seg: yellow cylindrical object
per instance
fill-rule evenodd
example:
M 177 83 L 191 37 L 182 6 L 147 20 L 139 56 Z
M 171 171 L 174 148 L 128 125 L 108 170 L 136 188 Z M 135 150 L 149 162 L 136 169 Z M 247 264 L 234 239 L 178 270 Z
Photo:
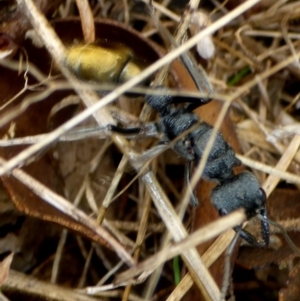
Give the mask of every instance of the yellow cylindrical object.
M 67 64 L 69 67 L 76 75 L 82 79 L 98 82 L 118 82 L 121 75 L 124 70 L 133 57 L 131 51 L 125 47 L 106 48 L 94 45 L 79 45 L 71 47 L 68 51 Z M 129 69 L 133 69 L 134 73 L 138 73 L 137 68 L 139 67 L 129 66 Z M 128 75 L 126 75 L 125 80 L 128 80 Z M 123 75 L 121 79 L 124 79 Z

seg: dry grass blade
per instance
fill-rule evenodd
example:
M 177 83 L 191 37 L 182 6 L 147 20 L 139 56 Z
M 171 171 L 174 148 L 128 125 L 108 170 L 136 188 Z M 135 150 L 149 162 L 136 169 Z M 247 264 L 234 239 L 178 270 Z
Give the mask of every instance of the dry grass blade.
M 159 185 L 152 173 L 149 172 L 142 177 L 142 178 L 145 183 L 155 205 L 159 211 L 160 215 L 170 232 L 171 232 L 174 239 L 177 242 L 183 239 L 188 235 L 186 230 L 182 224 L 180 219 L 176 213 L 173 207 L 163 191 L 162 190 Z M 189 270 L 195 282 L 205 296 L 209 300 L 219 300 L 220 292 L 210 274 L 204 265 L 196 249 L 191 249 L 182 253 L 183 259 Z
M 24 293 L 24 294 L 45 299 L 52 301 L 95 301 L 95 298 L 83 295 L 73 290 L 65 288 L 42 281 L 39 280 L 31 276 L 25 275 L 21 273 L 11 270 L 8 278 L 3 285 L 3 289 L 6 291 L 16 291 Z
M 150 195 L 146 192 L 145 194 L 142 214 L 141 219 L 141 224 L 138 231 L 136 241 L 135 243 L 137 247 L 135 251 L 133 256 L 136 261 L 138 261 L 140 254 L 142 250 L 142 245 L 145 239 L 146 231 L 147 231 L 148 219 L 150 212 L 151 204 L 151 200 Z M 124 301 L 128 300 L 132 286 L 128 285 L 125 289 L 123 297 L 123 301 Z
M 9 273 L 10 267 L 13 259 L 14 253 L 11 253 L 3 259 L 0 263 L 0 287 L 2 286 L 4 282 L 7 278 Z
M 234 237 L 235 234 L 233 230 L 229 230 L 218 237 L 215 241 L 209 248 L 202 257 L 204 264 L 209 268 L 215 261 L 226 249 Z M 178 284 L 174 290 L 170 295 L 167 300 L 168 301 L 178 301 L 182 299 L 182 298 L 192 286 L 194 282 L 190 274 L 186 274 L 179 284 Z
M 287 151 L 286 153 L 289 157 L 287 162 L 283 165 L 279 165 L 275 167 L 272 167 L 268 165 L 252 160 L 244 156 L 238 155 L 237 156 L 237 157 L 244 165 L 261 171 L 265 173 L 269 174 L 278 179 L 284 180 L 290 183 L 296 184 L 300 184 L 300 177 L 291 173 L 283 171 L 287 168 L 293 159 L 294 155 L 297 150 L 297 144 L 291 143 L 294 148 L 294 150 L 291 154 L 291 151 Z M 274 182 L 273 186 L 276 183 L 275 187 L 278 183 Z
M 276 169 L 283 170 L 283 171 L 287 169 L 293 159 L 295 154 L 298 150 L 300 145 L 300 136 L 295 136 L 290 143 L 288 147 L 276 166 Z M 268 197 L 277 185 L 279 183 L 280 179 L 279 177 L 274 175 L 270 175 L 265 182 L 263 186 L 264 189 Z
M 112 201 L 114 195 L 120 180 L 124 172 L 126 166 L 128 162 L 128 160 L 124 155 L 120 163 L 112 181 L 103 201 L 98 213 L 97 220 L 97 224 L 101 224 L 104 218 L 106 209 L 107 209 L 109 205 Z
M 180 254 L 186 250 L 193 247 L 198 245 L 219 235 L 225 231 L 236 226 L 241 224 L 247 219 L 244 213 L 239 211 L 230 214 L 215 221 L 204 227 L 197 230 L 186 238 L 175 244 L 162 250 L 138 265 L 118 275 L 115 281 L 116 283 L 120 282 L 127 281 L 133 277 L 147 270 L 152 270 L 156 269 L 159 265 L 168 260 Z
M 90 5 L 89 4 L 87 0 L 76 0 L 76 4 L 78 8 L 82 25 L 84 40 L 86 44 L 93 43 L 95 40 L 95 31 L 94 20 Z

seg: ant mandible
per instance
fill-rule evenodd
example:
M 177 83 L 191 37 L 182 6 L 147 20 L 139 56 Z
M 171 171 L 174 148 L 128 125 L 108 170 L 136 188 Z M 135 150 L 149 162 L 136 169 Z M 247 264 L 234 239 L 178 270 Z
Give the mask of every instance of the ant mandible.
M 209 102 L 209 99 L 194 98 L 190 99 L 177 96 L 163 95 L 147 95 L 145 99 L 148 104 L 159 113 L 160 117 L 157 122 L 146 124 L 145 126 L 133 128 L 122 128 L 112 125 L 109 126 L 109 130 L 126 135 L 141 134 L 151 136 L 162 133 L 164 137 L 161 143 L 168 143 L 176 139 L 173 148 L 180 156 L 186 159 L 185 178 L 188 186 L 189 183 L 192 164 L 198 164 L 201 159 L 209 139 L 213 130 L 212 126 L 200 120 L 193 110 L 200 106 Z M 239 208 L 243 208 L 245 210 L 248 220 L 259 214 L 267 219 L 267 214 L 265 204 L 266 200 L 266 196 L 257 179 L 251 172 L 245 171 L 235 175 L 233 169 L 236 166 L 241 165 L 241 162 L 236 158 L 235 153 L 231 146 L 225 141 L 221 133 L 218 132 L 205 166 L 202 176 L 203 179 L 217 182 L 218 184 L 211 192 L 211 201 L 221 216 L 226 215 Z M 235 232 L 240 230 L 240 236 L 253 246 L 261 248 L 269 245 L 269 226 L 267 222 L 261 220 L 261 233 L 263 241 L 259 241 L 251 234 L 239 226 L 234 228 Z M 198 201 L 192 192 L 191 199 L 191 203 L 197 207 Z M 182 107 L 172 106 L 175 104 L 186 104 Z M 180 136 L 183 138 L 175 139 Z

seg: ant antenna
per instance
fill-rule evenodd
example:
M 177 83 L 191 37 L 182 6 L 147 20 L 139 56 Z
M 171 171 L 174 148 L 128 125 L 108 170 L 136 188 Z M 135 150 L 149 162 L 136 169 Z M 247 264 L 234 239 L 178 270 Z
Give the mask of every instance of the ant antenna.
M 220 301 L 221 301 L 225 300 L 226 294 L 228 290 L 229 284 L 230 275 L 231 265 L 230 261 L 233 250 L 236 244 L 241 232 L 242 226 L 239 226 L 234 237 L 226 251 L 225 256 L 224 276 L 221 291 Z
M 268 218 L 266 218 L 260 214 L 256 216 L 263 221 L 278 228 L 282 233 L 286 241 L 294 252 L 300 257 L 300 252 L 298 248 L 296 246 L 292 241 L 284 228 L 279 224 L 274 221 L 273 221 Z

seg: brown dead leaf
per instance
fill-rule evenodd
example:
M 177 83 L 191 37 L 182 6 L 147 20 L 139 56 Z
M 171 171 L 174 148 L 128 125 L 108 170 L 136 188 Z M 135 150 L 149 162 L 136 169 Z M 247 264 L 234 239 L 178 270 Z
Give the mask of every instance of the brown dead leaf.
M 247 269 L 263 268 L 273 263 L 280 265 L 281 263 L 285 263 L 289 261 L 295 257 L 295 253 L 290 247 L 282 236 L 283 235 L 279 235 L 282 245 L 279 249 L 275 250 L 271 249 L 260 249 L 248 247 L 244 247 L 240 249 L 239 254 L 235 263 Z M 296 233 L 288 232 L 291 239 L 298 248 L 300 247 L 300 234 Z
M 299 204 L 300 193 L 298 190 L 292 189 L 277 189 L 269 196 L 267 203 L 267 210 L 270 218 L 276 221 L 279 220 L 285 220 L 295 218 L 299 218 L 300 214 L 300 202 Z
M 31 28 L 31 24 L 24 15 L 24 13 L 19 5 L 16 5 L 15 1 L 6 1 L 9 2 L 5 5 L 1 5 L 0 14 L 0 29 L 1 35 L 8 36 L 17 44 L 22 43 L 26 32 Z M 37 0 L 34 1 L 39 9 L 46 15 L 51 15 L 59 6 L 64 0 L 44 1 Z
M 300 297 L 300 263 L 298 263 L 289 274 L 289 279 L 287 284 L 287 288 L 283 289 L 280 290 L 279 295 L 279 301 L 298 301 Z

